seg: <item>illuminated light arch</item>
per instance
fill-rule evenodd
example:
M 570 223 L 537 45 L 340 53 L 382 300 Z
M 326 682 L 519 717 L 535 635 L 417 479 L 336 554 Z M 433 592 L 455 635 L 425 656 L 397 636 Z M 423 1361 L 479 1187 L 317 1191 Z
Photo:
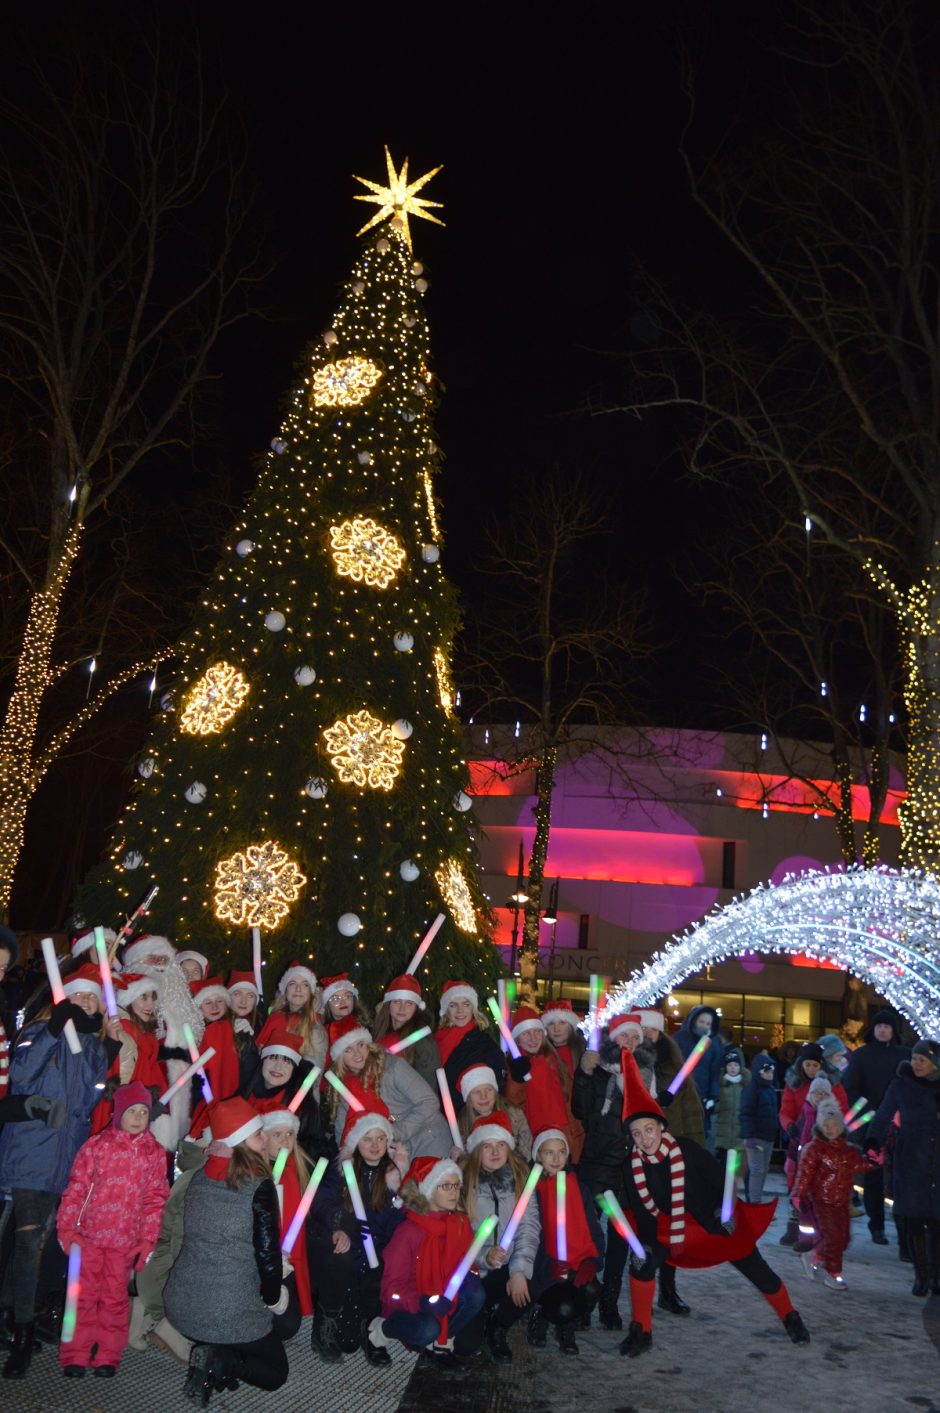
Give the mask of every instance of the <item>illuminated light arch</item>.
M 624 1011 L 650 1006 L 684 980 L 708 966 L 749 953 L 805 954 L 815 960 L 831 962 L 869 983 L 923 1036 L 940 1037 L 940 883 L 934 876 L 913 870 L 855 868 L 844 871 L 823 871 L 785 877 L 779 885 L 765 884 L 715 909 L 669 942 L 645 967 L 612 989 L 600 1017 L 601 1022 Z M 593 1011 L 583 1024 L 586 1032 L 594 1023 Z

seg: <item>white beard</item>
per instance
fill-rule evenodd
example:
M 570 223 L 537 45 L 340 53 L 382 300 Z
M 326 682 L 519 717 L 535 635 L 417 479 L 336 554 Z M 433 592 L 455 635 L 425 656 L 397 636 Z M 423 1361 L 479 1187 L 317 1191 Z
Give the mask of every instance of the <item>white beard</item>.
M 138 965 L 137 972 L 154 980 L 157 996 L 158 1034 L 168 1047 L 187 1049 L 183 1026 L 190 1026 L 197 1046 L 204 1035 L 205 1021 L 189 990 L 188 984 L 178 964 L 170 960 L 165 966 Z M 185 1086 L 171 1098 L 168 1112 L 157 1119 L 151 1126 L 151 1132 L 167 1151 L 175 1152 L 179 1142 L 188 1133 L 190 1121 L 190 1089 Z M 170 1084 L 188 1067 L 189 1061 L 171 1059 L 165 1063 Z

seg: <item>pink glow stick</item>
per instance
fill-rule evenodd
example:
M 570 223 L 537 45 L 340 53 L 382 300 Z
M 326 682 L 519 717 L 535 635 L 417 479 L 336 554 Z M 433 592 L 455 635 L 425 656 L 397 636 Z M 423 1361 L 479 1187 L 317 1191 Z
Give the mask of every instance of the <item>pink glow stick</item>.
M 181 1074 L 159 1097 L 158 1102 L 164 1105 L 191 1080 L 192 1076 L 204 1066 L 216 1053 L 214 1047 L 210 1046 L 188 1067 Z
M 296 1113 L 306 1096 L 321 1073 L 320 1068 L 314 1065 L 302 1082 L 297 1091 L 287 1106 L 289 1112 Z
M 343 1083 L 333 1070 L 327 1070 L 325 1078 L 337 1092 L 355 1112 L 360 1113 L 364 1112 L 364 1106 L 361 1102 Z
M 630 1226 L 617 1199 L 612 1190 L 607 1190 L 597 1200 L 618 1232 L 627 1242 L 639 1260 L 645 1262 L 647 1257 L 645 1249 L 636 1234 Z
M 543 1168 L 539 1163 L 535 1163 L 532 1168 L 507 1224 L 500 1238 L 498 1243 L 503 1251 L 508 1251 L 511 1245 L 519 1225 L 524 1215 L 536 1185 L 543 1172 Z
M 668 1093 L 675 1095 L 685 1080 L 699 1062 L 711 1043 L 711 1038 L 707 1035 L 701 1037 L 688 1057 L 685 1061 L 668 1087 Z
M 498 1001 L 500 1010 L 504 1023 L 508 1024 L 510 1016 L 510 1011 L 506 980 L 501 978 L 497 982 Z M 500 1036 L 500 1045 L 503 1051 L 507 1049 L 505 1040 L 501 1031 Z
M 431 945 L 446 917 L 445 913 L 439 913 L 419 946 L 411 961 L 406 969 L 406 974 L 413 974 L 420 964 Z
M 191 1060 L 196 1063 L 199 1054 L 192 1029 L 188 1024 L 184 1024 L 183 1029 L 184 1039 L 189 1050 Z M 200 1070 L 200 1075 L 203 1085 L 203 1093 L 206 1103 L 213 1103 L 213 1097 L 210 1084 L 204 1071 Z
M 424 1026 L 419 1029 L 406 1036 L 388 1047 L 388 1052 L 392 1054 L 398 1054 L 432 1033 L 430 1026 Z
M 301 1198 L 293 1218 L 281 1244 L 281 1251 L 289 1257 L 299 1234 L 301 1227 L 307 1216 L 314 1197 L 328 1166 L 328 1161 L 326 1157 L 321 1157 L 316 1164 L 304 1193 Z
M 445 1298 L 449 1300 L 453 1300 L 482 1248 L 490 1238 L 497 1224 L 497 1219 L 494 1214 L 486 1217 L 477 1231 L 467 1252 L 458 1265 L 450 1278 L 444 1292 Z
M 54 1003 L 58 1004 L 66 999 L 52 937 L 42 939 L 41 946 Z M 64 1034 L 71 1053 L 75 1055 L 81 1054 L 82 1047 L 73 1021 L 69 1018 L 64 1025 Z
M 457 1123 L 454 1105 L 444 1068 L 438 1068 L 436 1072 L 437 1080 L 440 1092 L 442 1107 L 448 1122 L 455 1147 L 464 1150 L 464 1143 Z
M 94 927 L 94 940 L 99 962 L 107 1014 L 112 1018 L 117 1016 L 118 1010 L 114 990 L 112 973 L 108 953 L 108 949 L 103 927 L 98 926 Z
M 564 1171 L 559 1171 L 556 1177 L 556 1221 L 557 1243 L 557 1258 L 559 1262 L 566 1263 L 568 1255 L 567 1246 L 566 1203 L 566 1175 Z

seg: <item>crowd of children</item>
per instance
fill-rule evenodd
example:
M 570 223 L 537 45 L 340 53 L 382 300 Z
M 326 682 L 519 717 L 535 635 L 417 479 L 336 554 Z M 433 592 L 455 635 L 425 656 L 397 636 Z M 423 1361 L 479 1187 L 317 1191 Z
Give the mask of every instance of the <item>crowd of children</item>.
M 114 958 L 117 1015 L 106 1013 L 103 981 L 84 935 L 63 970 L 65 999 L 30 1014 L 10 1049 L 8 1110 L 0 1138 L 0 1188 L 9 1196 L 0 1230 L 7 1267 L 0 1299 L 8 1329 L 4 1378 L 25 1377 L 36 1345 L 37 1302 L 58 1336 L 64 1375 L 113 1377 L 125 1347 L 157 1346 L 187 1366 L 185 1393 L 197 1405 L 241 1382 L 275 1390 L 288 1378 L 286 1343 L 309 1317 L 312 1348 L 328 1364 L 358 1352 L 379 1368 L 396 1340 L 424 1352 L 442 1368 L 481 1349 L 496 1363 L 512 1360 L 508 1331 L 522 1321 L 529 1345 L 543 1348 L 551 1330 L 562 1353 L 578 1353 L 576 1334 L 598 1306 L 602 1328 L 623 1330 L 618 1298 L 628 1273 L 631 1317 L 620 1352 L 633 1358 L 649 1349 L 657 1275 L 660 1309 L 681 1316 L 690 1312 L 676 1287 L 676 1269 L 730 1262 L 763 1294 L 795 1344 L 810 1340 L 785 1286 L 755 1248 L 775 1209 L 761 1199 L 778 1120 L 771 1058 L 759 1055 L 750 1076 L 737 1049 L 675 1085 L 683 1055 L 656 1009 L 613 1017 L 591 1049 L 568 1002 L 518 1009 L 511 1017 L 512 1046 L 505 1049 L 484 1019 L 476 987 L 457 978 L 444 984 L 436 1026 L 415 975 L 391 978 L 372 1020 L 348 975 L 319 979 L 310 963 L 291 963 L 267 1015 L 255 976 L 234 971 L 224 983 L 198 951 L 175 952 L 168 939 L 143 936 Z M 878 1166 L 844 1138 L 846 1097 L 819 1046 L 803 1046 L 789 1079 L 779 1120 L 790 1142 L 787 1169 L 795 1218 L 813 1235 L 802 1251 L 805 1272 L 840 1290 L 854 1175 Z M 727 1153 L 746 1154 L 743 1196 L 730 1221 L 720 1210 Z M 484 1223 L 488 1234 L 462 1284 L 447 1286 Z M 940 1212 L 923 1220 L 940 1282 Z M 921 1064 L 897 1105 L 923 1108 Z M 214 1052 L 194 1077 L 171 1089 L 191 1062 L 191 1050 Z M 698 1008 L 689 1037 L 710 1033 L 713 1016 Z M 78 1299 L 63 1318 L 67 1259 Z M 311 1204 L 303 1201 L 313 1171 L 318 1179 Z

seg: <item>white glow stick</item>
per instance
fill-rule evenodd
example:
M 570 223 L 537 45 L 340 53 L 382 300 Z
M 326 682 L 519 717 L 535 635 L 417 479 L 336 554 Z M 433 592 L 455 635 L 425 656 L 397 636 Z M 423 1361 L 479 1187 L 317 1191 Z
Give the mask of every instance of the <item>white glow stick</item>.
M 358 1113 L 364 1112 L 364 1106 L 361 1102 L 345 1085 L 333 1070 L 328 1070 L 324 1077 L 353 1110 Z
M 485 1218 L 475 1235 L 470 1247 L 458 1265 L 447 1284 L 444 1294 L 447 1300 L 453 1300 L 457 1294 L 465 1278 L 483 1246 L 489 1241 L 497 1223 L 496 1215 L 491 1215 Z
M 41 946 L 54 1003 L 58 1004 L 66 999 L 54 946 L 53 939 L 50 937 L 42 939 Z M 64 1034 L 70 1050 L 75 1055 L 81 1054 L 82 1047 L 74 1023 L 70 1018 L 65 1023 Z
M 455 1147 L 464 1150 L 464 1143 L 457 1122 L 454 1106 L 444 1068 L 438 1068 L 436 1072 L 443 1110 L 448 1122 Z
M 419 965 L 431 945 L 446 917 L 445 913 L 439 913 L 419 946 L 411 961 L 406 969 L 406 974 L 413 974 Z
M 210 1046 L 188 1067 L 181 1074 L 159 1097 L 158 1102 L 165 1105 L 216 1053 L 214 1047 Z
M 183 1029 L 184 1039 L 190 1052 L 190 1057 L 193 1062 L 198 1062 L 199 1052 L 192 1029 L 188 1024 L 184 1024 Z M 203 1095 L 206 1103 L 213 1103 L 213 1097 L 210 1084 L 204 1070 L 200 1070 L 200 1075 L 203 1085 Z
M 259 995 L 263 999 L 261 968 L 261 944 L 260 929 L 256 927 L 251 928 L 252 937 L 253 966 L 255 982 Z
M 114 991 L 112 974 L 103 927 L 98 926 L 94 927 L 94 940 L 99 962 L 107 1014 L 112 1018 L 117 1016 L 117 1005 Z
M 281 1244 L 281 1251 L 289 1257 L 301 1228 L 308 1213 L 314 1197 L 328 1166 L 328 1159 L 322 1156 L 317 1162 L 304 1193 L 301 1198 L 293 1218 Z
M 424 1026 L 419 1029 L 406 1036 L 388 1047 L 388 1052 L 392 1054 L 398 1054 L 432 1033 L 430 1026 Z
M 510 1055 L 517 1059 L 521 1058 L 521 1053 L 517 1044 L 500 1010 L 498 1001 L 490 996 L 486 1002 L 496 1022 Z
M 368 1229 L 368 1224 L 361 1192 L 357 1181 L 353 1164 L 351 1160 L 344 1160 L 342 1166 L 354 1213 L 358 1221 L 365 1226 L 366 1230 L 360 1229 L 363 1245 L 370 1268 L 377 1269 L 379 1265 L 379 1259 L 377 1255 L 372 1237 Z
M 499 1239 L 499 1244 L 502 1249 L 507 1251 L 511 1245 L 519 1225 L 524 1215 L 529 1202 L 536 1185 L 543 1172 L 543 1168 L 539 1163 L 535 1163 L 532 1168 L 507 1224 Z
M 295 1094 L 288 1104 L 287 1109 L 292 1113 L 296 1113 L 306 1096 L 321 1073 L 319 1067 L 313 1066 L 302 1082 Z

